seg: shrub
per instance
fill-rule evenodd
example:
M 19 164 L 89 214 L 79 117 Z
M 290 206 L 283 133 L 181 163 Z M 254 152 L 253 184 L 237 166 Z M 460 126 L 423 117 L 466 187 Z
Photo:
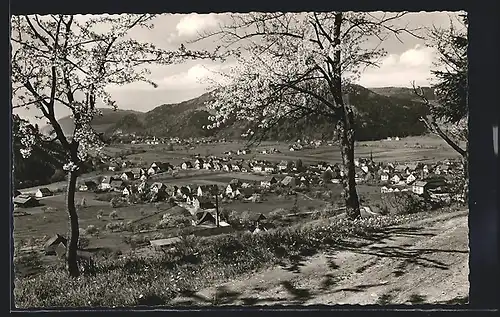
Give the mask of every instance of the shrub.
M 42 265 L 41 254 L 38 252 L 30 252 L 15 257 L 13 263 L 17 273 L 18 267 L 19 266 L 25 266 L 33 268 L 37 268 L 41 266 Z
M 172 227 L 179 228 L 183 228 L 191 225 L 191 221 L 189 218 L 182 216 L 173 216 L 168 214 L 164 214 L 162 219 L 157 223 L 156 227 L 157 229 L 172 228 Z
M 89 238 L 84 235 L 80 235 L 78 241 L 78 249 L 84 249 L 88 247 L 90 243 L 90 242 Z
M 383 214 L 409 214 L 416 213 L 424 211 L 428 209 L 428 205 L 423 198 L 413 193 L 409 192 L 394 192 L 392 193 L 388 193 L 382 196 L 382 200 L 380 206 L 380 208 Z
M 108 192 L 100 194 L 94 196 L 96 196 L 95 199 L 99 201 L 111 202 L 112 199 L 118 196 L 118 193 L 112 192 Z
M 109 215 L 110 218 L 112 219 L 116 219 L 118 218 L 118 214 L 116 210 L 113 210 Z
M 127 198 L 119 197 L 115 197 L 111 199 L 110 204 L 112 208 L 116 208 L 125 207 L 129 205 L 129 202 Z
M 138 235 L 135 235 L 131 236 L 127 236 L 123 237 L 123 241 L 127 244 L 128 244 L 133 248 L 144 245 L 149 244 L 150 239 L 149 237 L 144 235 L 145 236 Z
M 289 212 L 286 209 L 282 208 L 278 208 L 271 211 L 268 216 L 269 219 L 280 219 Z
M 96 235 L 100 232 L 99 231 L 97 227 L 93 225 L 89 225 L 85 230 L 85 233 L 91 235 Z
M 118 232 L 125 231 L 126 227 L 126 225 L 121 221 L 119 222 L 117 221 L 113 222 L 111 222 L 107 224 L 106 225 L 106 229 L 113 232 Z

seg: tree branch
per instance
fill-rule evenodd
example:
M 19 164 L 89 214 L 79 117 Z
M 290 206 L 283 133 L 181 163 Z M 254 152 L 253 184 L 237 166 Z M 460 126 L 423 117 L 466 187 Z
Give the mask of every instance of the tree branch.
M 431 113 L 431 120 L 425 119 L 427 118 L 421 117 L 420 119 L 427 127 L 430 131 L 437 134 L 449 145 L 457 152 L 463 157 L 467 158 L 468 154 L 466 150 L 463 149 L 446 134 L 442 130 L 436 122 L 435 118 L 433 118 Z M 415 94 L 422 99 L 426 106 L 430 109 L 431 107 L 430 103 L 423 91 L 419 86 L 419 91 L 413 82 L 412 84 L 413 88 Z

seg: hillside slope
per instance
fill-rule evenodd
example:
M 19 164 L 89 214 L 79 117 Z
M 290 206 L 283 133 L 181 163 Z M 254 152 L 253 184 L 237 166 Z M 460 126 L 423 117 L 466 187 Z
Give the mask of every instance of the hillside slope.
M 140 116 L 145 114 L 139 111 L 131 110 L 124 110 L 120 109 L 114 110 L 110 108 L 100 108 L 103 115 L 95 117 L 92 123 L 93 128 L 98 132 L 105 132 L 113 129 L 113 127 L 125 117 L 129 115 L 135 115 Z M 58 121 L 65 135 L 72 135 L 74 128 L 74 124 L 72 118 L 68 116 L 62 118 Z M 45 134 L 49 134 L 52 129 L 51 126 L 45 126 L 41 128 L 41 133 Z
M 347 239 L 333 246 L 331 250 L 308 257 L 304 256 L 285 264 L 246 275 L 231 281 L 176 298 L 174 305 L 194 305 L 213 306 L 215 297 L 220 305 L 333 305 L 340 304 L 361 305 L 380 304 L 465 304 L 468 300 L 469 283 L 468 278 L 468 236 L 467 211 L 457 211 L 405 225 L 389 228 L 384 232 L 369 239 Z
M 413 88 L 401 87 L 380 87 L 376 88 L 367 88 L 376 93 L 384 96 L 408 100 L 416 101 L 420 101 L 420 99 L 414 92 Z M 425 96 L 428 100 L 435 100 L 434 90 L 430 87 L 422 87 L 423 92 Z

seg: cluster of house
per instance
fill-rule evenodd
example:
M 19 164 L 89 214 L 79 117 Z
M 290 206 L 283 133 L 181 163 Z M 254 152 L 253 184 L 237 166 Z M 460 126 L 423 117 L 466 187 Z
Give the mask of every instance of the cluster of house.
M 183 139 L 176 137 L 172 137 L 168 138 L 164 137 L 158 137 L 154 136 L 150 137 L 146 136 L 138 136 L 133 133 L 129 134 L 118 133 L 115 130 L 115 138 L 119 139 L 120 136 L 129 138 L 131 137 L 134 139 L 130 141 L 130 144 L 146 144 L 150 145 L 169 144 L 185 145 L 198 144 L 204 144 L 223 143 L 227 142 L 225 138 L 221 139 L 211 138 L 193 138 Z
M 385 193 L 403 191 L 411 191 L 420 195 L 431 195 L 438 196 L 446 193 L 448 189 L 447 184 L 447 180 L 448 176 L 452 175 L 461 169 L 461 164 L 447 159 L 446 161 L 433 164 L 412 163 L 406 164 L 387 164 L 379 169 L 378 174 L 380 178 L 380 182 L 384 184 L 381 188 L 381 192 Z
M 54 195 L 53 194 L 53 192 L 49 189 L 45 187 L 42 187 L 37 190 L 34 195 L 24 194 L 17 190 L 14 191 L 13 196 L 13 202 L 15 206 L 27 208 L 32 207 L 39 205 L 38 199 L 50 196 Z
M 299 140 L 289 146 L 289 151 L 298 151 L 304 149 L 312 148 L 316 148 L 322 146 L 325 142 L 321 140 Z M 334 141 L 328 141 L 326 144 L 329 146 L 333 146 L 334 145 Z
M 396 136 L 397 137 L 387 137 L 386 140 L 389 141 L 393 141 L 391 140 L 398 141 L 400 140 L 400 138 Z

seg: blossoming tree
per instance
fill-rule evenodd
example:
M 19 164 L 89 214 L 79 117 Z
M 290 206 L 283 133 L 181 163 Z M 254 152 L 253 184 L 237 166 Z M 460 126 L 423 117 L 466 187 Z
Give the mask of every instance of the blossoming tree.
M 157 87 L 148 77 L 150 71 L 147 66 L 154 63 L 161 64 L 172 64 L 191 58 L 210 58 L 214 56 L 204 51 L 189 51 L 182 46 L 178 51 L 168 51 L 149 43 L 145 43 L 131 38 L 130 31 L 134 28 L 153 28 L 155 15 L 145 14 L 124 14 L 93 16 L 84 18 L 71 15 L 23 16 L 13 16 L 11 22 L 11 74 L 13 98 L 13 107 L 36 107 L 53 128 L 52 139 L 60 143 L 67 153 L 68 160 L 64 167 L 68 174 L 67 199 L 67 208 L 70 225 L 69 241 L 67 251 L 67 265 L 70 276 L 78 276 L 77 249 L 79 234 L 78 216 L 75 207 L 76 182 L 83 164 L 90 156 L 98 155 L 103 143 L 91 126 L 92 119 L 101 113 L 96 106 L 103 104 L 114 108 L 118 106 L 106 89 L 110 85 L 121 85 L 142 81 Z M 56 118 L 56 111 L 60 106 L 70 109 L 74 123 L 74 130 L 72 136 L 66 136 Z M 29 155 L 34 138 L 27 134 L 22 155 Z
M 355 136 L 354 129 L 355 109 L 348 101 L 349 94 L 356 93 L 349 84 L 357 79 L 365 67 L 374 66 L 385 53 L 379 44 L 391 35 L 399 36 L 403 32 L 414 33 L 406 27 L 398 27 L 394 22 L 407 13 L 386 14 L 376 13 L 328 12 L 330 13 L 253 13 L 232 15 L 227 23 L 220 25 L 220 29 L 200 36 L 196 41 L 201 41 L 216 36 L 222 40 L 221 48 L 231 52 L 237 61 L 237 65 L 227 72 L 222 72 L 212 79 L 215 98 L 208 106 L 214 111 L 212 129 L 234 119 L 254 123 L 258 129 L 262 133 L 285 118 L 297 119 L 312 115 L 325 117 L 332 121 L 332 129 L 336 130 L 341 147 L 344 175 L 343 184 L 347 215 L 353 219 L 361 216 L 355 180 L 354 159 L 354 146 Z
M 436 102 L 429 101 L 421 89 L 413 85 L 415 94 L 421 98 L 429 107 L 430 115 L 420 120 L 426 124 L 429 131 L 438 135 L 462 157 L 463 168 L 462 197 L 466 203 L 468 195 L 468 107 L 467 99 L 468 91 L 468 67 L 467 50 L 468 44 L 467 33 L 467 15 L 462 15 L 459 19 L 452 19 L 449 29 L 433 27 L 428 33 L 429 45 L 437 50 L 437 58 L 432 73 L 435 77 L 436 81 L 433 86 L 436 97 Z

